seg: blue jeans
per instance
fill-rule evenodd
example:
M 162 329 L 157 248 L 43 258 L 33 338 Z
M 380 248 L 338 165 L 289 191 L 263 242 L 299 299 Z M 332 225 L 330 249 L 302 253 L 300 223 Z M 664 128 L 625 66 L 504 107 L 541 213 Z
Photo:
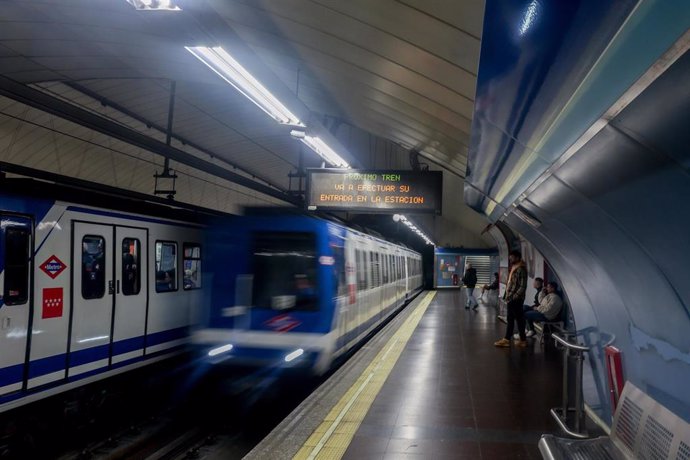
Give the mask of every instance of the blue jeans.
M 548 318 L 542 313 L 535 310 L 529 309 L 531 310 L 525 310 L 524 315 L 527 323 L 530 330 L 534 331 L 534 322 L 536 321 L 541 322 L 548 321 Z
M 465 304 L 466 308 L 474 307 L 474 306 L 478 305 L 478 303 L 473 293 L 475 288 L 473 287 L 471 288 L 466 286 L 465 288 L 466 296 L 466 302 Z

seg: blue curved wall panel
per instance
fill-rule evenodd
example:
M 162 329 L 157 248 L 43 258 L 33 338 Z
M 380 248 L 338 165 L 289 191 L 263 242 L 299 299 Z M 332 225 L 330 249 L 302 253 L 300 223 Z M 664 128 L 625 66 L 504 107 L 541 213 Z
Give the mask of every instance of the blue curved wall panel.
M 587 0 L 563 2 L 534 0 L 514 1 L 487 0 L 467 173 L 468 187 L 474 188 L 506 208 L 580 137 L 690 26 L 690 3 L 684 0 L 606 1 Z M 502 213 L 494 212 L 494 206 L 484 198 L 467 202 L 474 209 L 485 212 L 496 221 Z
M 567 158 L 561 155 L 672 45 L 687 50 L 683 35 L 690 27 L 690 2 L 676 0 L 628 2 L 508 2 L 488 0 L 466 187 L 468 204 L 495 220 L 502 219 L 539 249 L 560 278 L 574 316 L 580 341 L 592 347 L 588 360 L 585 388 L 585 401 L 610 423 L 612 414 L 603 349 L 608 343 L 622 350 L 625 377 L 686 420 L 690 420 L 690 267 L 690 52 L 684 50 L 677 60 L 587 143 Z M 537 12 L 530 32 L 516 34 L 531 8 Z M 511 211 L 516 204 L 541 223 L 534 226 Z M 533 182 L 542 175 L 543 183 Z

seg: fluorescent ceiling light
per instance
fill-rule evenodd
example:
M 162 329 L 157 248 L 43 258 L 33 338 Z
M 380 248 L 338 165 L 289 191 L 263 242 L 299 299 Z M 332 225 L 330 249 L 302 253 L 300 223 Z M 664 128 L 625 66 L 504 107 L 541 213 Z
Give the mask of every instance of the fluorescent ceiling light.
M 327 162 L 332 165 L 341 168 L 350 168 L 349 164 L 343 159 L 330 147 L 318 137 L 309 136 L 304 131 L 298 130 L 292 130 L 290 134 L 295 138 L 298 139 L 314 151 Z
M 401 214 L 394 214 L 392 219 L 396 222 L 401 222 L 406 225 L 409 229 L 415 233 L 421 238 L 428 244 L 435 246 L 435 244 L 430 238 L 426 236 L 423 231 L 416 226 L 405 216 Z
M 134 9 L 145 11 L 182 11 L 172 0 L 125 0 L 130 4 L 136 8 Z
M 296 115 L 292 113 L 257 80 L 228 53 L 222 47 L 184 47 L 191 53 L 260 108 L 267 114 L 282 124 L 298 126 L 304 126 Z

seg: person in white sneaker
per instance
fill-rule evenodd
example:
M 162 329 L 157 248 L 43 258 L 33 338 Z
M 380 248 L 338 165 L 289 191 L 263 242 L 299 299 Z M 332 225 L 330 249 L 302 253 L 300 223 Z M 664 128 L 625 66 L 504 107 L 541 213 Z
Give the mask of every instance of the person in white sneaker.
M 552 321 L 558 317 L 561 311 L 563 303 L 561 298 L 557 293 L 558 285 L 554 282 L 548 282 L 546 285 L 546 294 L 541 297 L 539 305 L 524 313 L 528 330 L 525 336 L 529 337 L 534 335 L 534 322 Z

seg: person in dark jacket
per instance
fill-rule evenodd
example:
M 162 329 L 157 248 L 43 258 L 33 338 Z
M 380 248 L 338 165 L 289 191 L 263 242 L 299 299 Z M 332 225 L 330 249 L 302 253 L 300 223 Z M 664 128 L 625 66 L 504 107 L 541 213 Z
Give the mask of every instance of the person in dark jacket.
M 466 290 L 466 300 L 465 309 L 473 308 L 477 308 L 478 303 L 473 293 L 477 282 L 476 270 L 472 267 L 471 263 L 468 263 L 465 272 L 463 276 L 462 281 L 465 286 Z

